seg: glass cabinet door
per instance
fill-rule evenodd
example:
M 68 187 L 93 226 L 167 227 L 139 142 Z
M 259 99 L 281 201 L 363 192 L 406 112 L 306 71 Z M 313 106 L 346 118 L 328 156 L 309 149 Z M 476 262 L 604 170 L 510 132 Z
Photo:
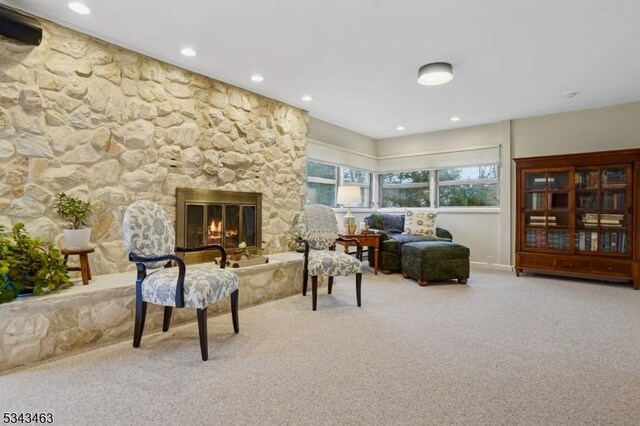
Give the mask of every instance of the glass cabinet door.
M 624 256 L 628 256 L 630 251 L 629 239 L 629 226 L 631 219 L 628 210 L 627 201 L 630 197 L 628 182 L 630 171 L 630 166 L 613 166 L 598 168 L 577 170 L 575 176 L 576 191 L 575 248 L 577 253 L 604 253 Z
M 571 194 L 570 175 L 570 170 L 561 170 L 559 171 L 533 171 L 524 173 L 524 219 L 525 223 L 524 232 L 524 244 L 526 248 L 550 250 L 570 250 L 570 218 L 569 211 Z

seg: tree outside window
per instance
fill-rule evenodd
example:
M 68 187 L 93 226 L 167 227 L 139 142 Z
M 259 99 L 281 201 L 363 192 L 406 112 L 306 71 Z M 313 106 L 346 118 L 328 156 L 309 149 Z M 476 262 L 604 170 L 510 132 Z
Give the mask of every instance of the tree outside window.
M 337 166 L 320 163 L 312 161 L 307 161 L 307 204 L 321 204 L 331 206 L 336 206 L 337 173 Z
M 407 172 L 389 173 L 380 174 L 381 200 L 381 207 L 430 207 L 429 188 L 430 171 L 405 171 Z
M 438 198 L 439 206 L 443 207 L 464 206 L 497 206 L 499 203 L 498 166 L 494 165 L 488 165 L 438 170 Z

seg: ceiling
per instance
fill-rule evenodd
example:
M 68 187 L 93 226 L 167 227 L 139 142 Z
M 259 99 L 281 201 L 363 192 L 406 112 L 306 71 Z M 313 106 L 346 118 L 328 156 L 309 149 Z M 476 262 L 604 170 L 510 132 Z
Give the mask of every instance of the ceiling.
M 93 13 L 81 16 L 68 9 L 66 0 L 0 0 L 0 2 L 142 53 L 308 110 L 310 115 L 377 139 L 496 122 L 503 120 L 624 103 L 640 99 L 640 0 L 333 0 L 310 1 L 296 0 L 235 0 L 231 1 L 193 0 L 170 1 L 146 0 L 84 0 Z M 430 87 L 416 84 L 417 70 L 424 63 L 444 61 L 454 64 L 454 80 L 444 86 Z M 189 58 L 179 53 L 184 46 L 196 48 L 197 56 Z M 252 74 L 261 73 L 265 79 L 260 84 L 249 80 Z M 300 100 L 305 93 L 313 96 L 311 103 Z M 450 122 L 450 116 L 460 116 L 459 122 Z M 579 92 L 575 97 L 564 96 L 568 92 Z M 395 130 L 401 124 L 405 131 Z

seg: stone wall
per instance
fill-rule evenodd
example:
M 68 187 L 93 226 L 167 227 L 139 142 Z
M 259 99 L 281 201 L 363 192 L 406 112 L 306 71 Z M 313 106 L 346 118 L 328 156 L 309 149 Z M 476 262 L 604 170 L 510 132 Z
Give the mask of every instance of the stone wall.
M 24 46 L 0 37 L 0 224 L 6 227 L 21 220 L 30 232 L 62 245 L 62 224 L 51 207 L 54 194 L 62 191 L 92 201 L 95 209 L 90 222 L 93 228 L 91 239 L 97 250 L 90 258 L 93 275 L 122 271 L 130 267 L 121 238 L 120 226 L 125 207 L 136 199 L 152 199 L 174 214 L 176 187 L 262 192 L 263 196 L 263 246 L 268 253 L 286 251 L 286 233 L 294 216 L 302 208 L 305 189 L 307 114 L 302 110 L 152 59 L 44 21 L 44 38 L 40 47 Z

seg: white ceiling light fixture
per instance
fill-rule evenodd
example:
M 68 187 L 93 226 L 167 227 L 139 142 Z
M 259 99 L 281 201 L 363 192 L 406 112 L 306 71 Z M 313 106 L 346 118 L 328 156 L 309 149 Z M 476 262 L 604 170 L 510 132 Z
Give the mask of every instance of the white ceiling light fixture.
M 452 65 L 450 63 L 442 62 L 435 62 L 424 65 L 419 68 L 417 80 L 419 84 L 430 86 L 441 85 L 447 83 L 453 79 Z
M 405 129 L 405 127 L 401 125 L 400 125 L 396 127 L 396 130 L 399 131 L 404 131 Z
M 188 57 L 192 57 L 196 56 L 197 53 L 193 48 L 189 47 L 185 47 L 180 50 L 181 54 Z
M 258 74 L 255 74 L 251 76 L 251 80 L 254 82 L 260 82 L 264 81 L 264 77 L 262 75 Z
M 91 13 L 91 12 L 90 8 L 83 3 L 79 2 L 71 2 L 67 4 L 69 8 L 70 9 L 76 13 L 84 15 L 87 15 Z
M 451 118 L 450 116 L 450 121 L 455 122 L 460 121 L 460 117 L 456 116 L 452 116 Z
M 312 101 L 313 99 L 313 97 L 309 95 L 303 95 L 301 98 L 303 101 L 308 102 Z

